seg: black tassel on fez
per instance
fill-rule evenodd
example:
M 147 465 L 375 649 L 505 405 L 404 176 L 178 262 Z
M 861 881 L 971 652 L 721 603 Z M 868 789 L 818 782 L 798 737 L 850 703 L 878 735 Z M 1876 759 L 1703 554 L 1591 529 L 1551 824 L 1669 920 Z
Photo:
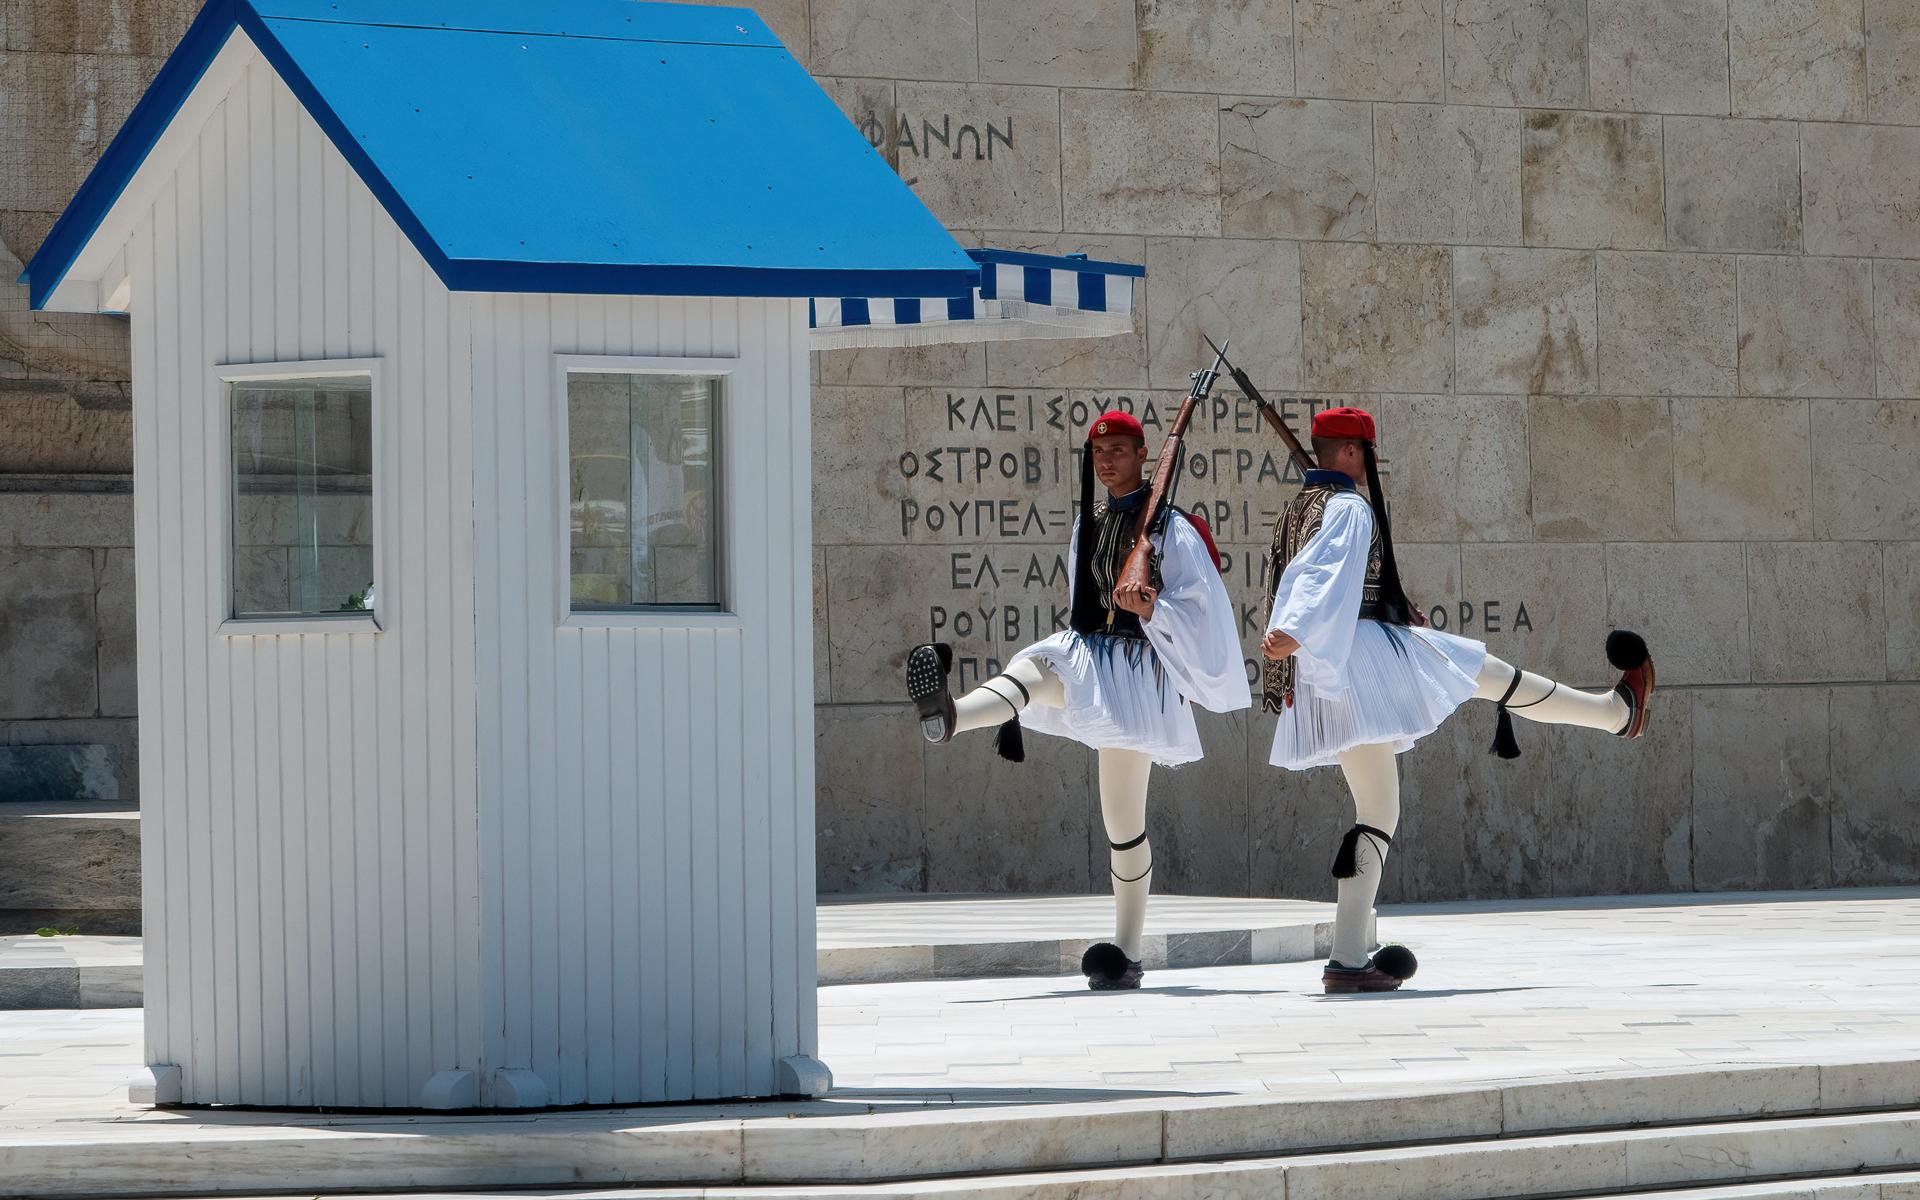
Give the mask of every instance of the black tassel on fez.
M 1018 714 L 1001 725 L 997 730 L 995 744 L 996 752 L 1005 760 L 1016 763 L 1024 762 L 1025 756 L 1023 734 Z
M 1505 760 L 1516 759 L 1522 755 L 1515 736 L 1511 715 L 1503 705 L 1498 712 L 1496 731 L 1489 752 Z

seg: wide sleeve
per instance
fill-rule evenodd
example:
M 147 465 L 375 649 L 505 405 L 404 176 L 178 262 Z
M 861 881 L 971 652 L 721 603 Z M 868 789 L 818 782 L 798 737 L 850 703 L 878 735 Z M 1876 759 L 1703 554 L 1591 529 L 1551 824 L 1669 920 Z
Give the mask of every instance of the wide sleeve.
M 1251 696 L 1232 604 L 1220 574 L 1200 535 L 1182 515 L 1171 514 L 1161 540 L 1161 589 L 1157 596 L 1152 618 L 1142 622 L 1142 628 L 1182 696 L 1216 713 L 1250 708 Z
M 1364 500 L 1344 494 L 1327 504 L 1319 529 L 1283 571 L 1276 592 L 1267 629 L 1286 632 L 1300 643 L 1298 668 L 1301 679 L 1324 691 L 1344 691 L 1346 665 L 1358 624 L 1372 540 L 1372 512 Z

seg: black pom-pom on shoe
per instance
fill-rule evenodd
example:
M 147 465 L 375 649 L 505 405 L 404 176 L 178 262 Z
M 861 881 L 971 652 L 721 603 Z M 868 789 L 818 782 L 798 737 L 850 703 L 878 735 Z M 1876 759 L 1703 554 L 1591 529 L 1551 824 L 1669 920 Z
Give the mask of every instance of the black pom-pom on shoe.
M 1144 973 L 1141 962 L 1127 957 L 1123 950 L 1113 943 L 1103 942 L 1089 947 L 1082 956 L 1081 971 L 1086 976 L 1090 990 L 1128 990 L 1138 988 Z
M 1411 950 L 1402 945 L 1390 944 L 1382 947 L 1373 955 L 1372 962 L 1377 969 L 1399 980 L 1405 980 L 1414 976 L 1418 968 L 1417 958 Z
M 1644 665 L 1650 656 L 1647 644 L 1641 635 L 1627 630 L 1615 630 L 1608 634 L 1606 642 L 1606 657 L 1614 669 L 1624 672 L 1635 670 Z

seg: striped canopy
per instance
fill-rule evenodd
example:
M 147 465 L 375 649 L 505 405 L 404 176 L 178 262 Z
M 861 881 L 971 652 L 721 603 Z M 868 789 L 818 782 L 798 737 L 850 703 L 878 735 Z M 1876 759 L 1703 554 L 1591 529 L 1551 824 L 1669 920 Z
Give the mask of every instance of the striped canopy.
M 967 252 L 979 266 L 979 280 L 968 295 L 949 298 L 815 298 L 809 303 L 812 349 L 920 345 L 1018 339 L 1104 337 L 1127 333 L 1132 330 L 1133 280 L 1145 276 L 1140 265 L 1089 260 L 1083 255 L 1055 256 L 977 248 Z

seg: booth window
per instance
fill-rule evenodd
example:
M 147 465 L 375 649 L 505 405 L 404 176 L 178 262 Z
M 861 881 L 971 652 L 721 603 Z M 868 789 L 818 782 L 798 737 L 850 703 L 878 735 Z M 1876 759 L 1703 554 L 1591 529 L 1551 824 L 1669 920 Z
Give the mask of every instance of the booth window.
M 374 604 L 372 376 L 345 375 L 334 377 L 233 379 L 229 381 L 231 478 L 231 616 L 236 619 L 372 616 Z
M 722 377 L 657 373 L 571 372 L 566 375 L 570 606 L 573 612 L 666 611 L 720 611 L 724 606 L 721 533 Z

